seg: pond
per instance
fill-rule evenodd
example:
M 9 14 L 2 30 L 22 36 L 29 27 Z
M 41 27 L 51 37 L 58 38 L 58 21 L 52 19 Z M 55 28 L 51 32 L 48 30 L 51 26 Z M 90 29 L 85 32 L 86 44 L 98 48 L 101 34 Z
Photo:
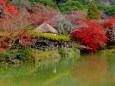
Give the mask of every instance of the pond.
M 42 65 L 25 64 L 15 65 L 1 64 L 0 67 L 0 86 L 115 86 L 115 52 L 111 53 L 105 53 L 103 51 L 103 55 L 102 53 L 92 54 L 82 55 L 80 59 L 76 62 L 62 61 L 57 64 L 49 65 L 40 66 Z

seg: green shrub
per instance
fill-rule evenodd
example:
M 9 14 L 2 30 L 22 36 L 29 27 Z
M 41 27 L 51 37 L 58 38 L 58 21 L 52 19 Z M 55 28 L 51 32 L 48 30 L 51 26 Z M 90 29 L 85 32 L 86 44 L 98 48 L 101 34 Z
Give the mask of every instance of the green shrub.
M 4 61 L 5 59 L 5 53 L 4 55 L 5 51 L 6 50 L 2 50 L 1 52 L 0 50 L 0 62 Z
M 80 56 L 80 51 L 75 43 L 73 43 L 71 48 L 64 48 L 60 49 L 60 53 L 63 58 L 67 58 L 71 59 L 71 60 L 76 58 L 77 60 Z
M 98 5 L 98 9 L 101 10 L 103 10 L 105 14 L 109 17 L 111 17 L 115 15 L 115 5 L 109 6 Z
M 71 13 L 72 11 L 79 10 L 83 9 L 83 6 L 80 2 L 76 1 L 68 1 L 64 3 L 63 3 L 60 5 L 59 10 L 63 13 Z
M 72 0 L 74 1 L 78 1 L 82 3 L 84 5 L 88 4 L 89 2 L 89 0 Z
M 115 5 L 112 6 L 103 8 L 105 9 L 104 10 L 104 11 L 107 16 L 115 16 Z
M 68 0 L 52 0 L 57 3 L 55 4 L 59 4 L 58 5 L 62 3 L 64 3 Z
M 52 0 L 28 0 L 32 3 L 39 3 L 44 5 L 45 6 L 54 7 L 55 9 L 56 5 L 55 2 Z
M 33 56 L 35 63 L 46 64 L 51 64 L 59 61 L 61 56 L 60 55 L 58 50 L 50 50 L 46 51 L 38 50 L 40 51 L 36 52 Z
M 16 54 L 18 57 L 19 58 L 22 60 L 27 61 L 25 60 L 30 60 L 31 59 L 31 55 L 34 51 L 34 49 L 28 48 L 29 49 L 24 49 L 26 50 L 22 49 L 17 51 Z
M 115 4 L 115 0 L 109 0 L 109 1 L 113 6 Z
M 14 50 L 8 49 L 2 52 L 0 52 L 0 62 L 15 63 L 17 63 L 18 60 L 18 63 L 29 63 L 27 62 L 33 63 L 33 62 L 37 63 L 41 62 L 39 63 L 44 64 L 54 63 L 59 61 L 61 57 L 58 50 L 50 50 L 46 51 L 31 49 L 33 48 L 27 48 L 29 49 L 24 49 Z
M 17 59 L 20 61 L 24 62 L 28 62 L 32 61 L 32 54 L 34 51 L 34 49 L 28 48 L 29 49 L 25 49 L 15 50 L 8 49 L 3 53 L 1 54 L 3 54 L 6 61 L 8 60 L 9 62 L 14 60 Z

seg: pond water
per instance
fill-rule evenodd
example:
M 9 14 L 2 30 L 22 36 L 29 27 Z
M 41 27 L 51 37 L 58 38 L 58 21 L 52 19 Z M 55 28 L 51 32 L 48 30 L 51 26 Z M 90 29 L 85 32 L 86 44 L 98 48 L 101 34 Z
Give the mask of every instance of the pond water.
M 102 53 L 104 54 L 99 53 L 98 54 L 82 55 L 80 59 L 74 63 L 75 62 L 70 62 L 64 61 L 60 62 L 57 64 L 40 66 L 38 65 L 20 64 L 22 65 L 12 65 L 4 64 L 6 65 L 1 64 L 0 67 L 0 86 L 115 86 L 115 53 Z

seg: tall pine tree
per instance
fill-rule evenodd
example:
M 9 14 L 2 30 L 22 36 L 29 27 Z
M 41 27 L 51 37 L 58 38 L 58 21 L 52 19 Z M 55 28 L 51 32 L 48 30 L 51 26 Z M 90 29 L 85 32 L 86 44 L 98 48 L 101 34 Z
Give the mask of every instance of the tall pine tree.
M 98 9 L 97 8 L 96 4 L 92 2 L 90 3 L 89 4 L 88 13 L 87 14 L 87 18 L 92 19 L 100 19 L 100 14 Z

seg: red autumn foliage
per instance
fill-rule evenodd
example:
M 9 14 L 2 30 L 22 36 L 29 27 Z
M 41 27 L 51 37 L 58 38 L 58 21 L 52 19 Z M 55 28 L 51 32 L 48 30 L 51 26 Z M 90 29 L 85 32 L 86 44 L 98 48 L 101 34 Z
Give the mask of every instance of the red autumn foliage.
M 26 17 L 30 23 L 35 26 L 37 26 L 43 23 L 44 22 L 45 22 L 51 19 L 56 15 L 56 11 L 52 9 L 53 10 L 50 10 L 46 12 L 42 11 L 38 11 L 37 13 L 29 13 L 25 15 L 25 19 Z M 48 24 L 54 25 L 54 21 L 53 23 L 51 22 Z
M 114 43 L 115 42 L 114 38 L 115 40 L 115 18 L 111 18 L 113 19 L 108 19 L 104 20 L 104 21 L 103 25 L 106 31 L 106 36 L 107 36 L 109 40 L 108 39 L 108 44 Z
M 2 43 L 1 44 L 1 48 L 5 48 L 8 47 L 9 43 L 8 42 L 4 42 Z
M 9 19 L 13 16 L 15 16 L 19 14 L 19 12 L 13 4 L 10 4 L 6 5 L 6 4 L 8 0 L 0 0 L 1 6 L 1 8 L 3 12 L 4 17 L 3 18 Z
M 17 35 L 16 39 L 21 40 L 25 35 L 25 33 L 24 32 L 20 32 L 18 36 Z
M 104 20 L 104 28 L 107 28 L 112 29 L 115 23 L 115 18 L 110 19 Z
M 94 21 L 88 20 L 84 19 L 86 20 L 77 21 L 76 24 L 77 22 L 80 26 L 81 23 L 81 26 L 84 22 L 86 25 L 87 26 L 82 26 L 80 27 L 70 34 L 71 39 L 77 38 L 75 39 L 77 39 L 77 43 L 82 45 L 86 46 L 87 49 L 92 51 L 96 51 L 98 48 L 103 47 L 105 46 L 105 42 L 107 42 L 107 38 L 103 27 L 98 23 Z
M 27 46 L 31 45 L 32 36 L 25 36 L 27 37 L 21 40 L 21 45 L 23 46 Z
M 7 4 L 5 3 L 9 0 L 0 0 L 1 5 L 2 4 Z
M 17 17 L 17 15 L 19 15 L 19 12 L 13 4 L 7 4 L 8 0 L 0 0 L 0 10 L 1 10 L 1 14 L 0 14 L 0 29 L 1 31 L 9 31 L 9 30 L 12 30 L 13 31 L 14 28 L 12 27 L 12 25 L 15 26 L 14 21 L 12 21 L 14 17 Z M 15 20 L 16 21 L 16 20 Z M 14 25 L 13 25 L 14 24 Z
M 13 37 L 7 36 L 5 36 L 1 37 L 0 42 L 0 48 L 8 48 L 10 44 L 12 48 L 12 45 L 14 44 L 11 44 L 16 42 L 14 41 L 19 41 L 18 44 L 25 47 L 28 46 L 32 45 L 31 44 L 31 42 L 33 38 L 33 36 L 25 34 L 24 32 L 20 32 L 17 36 L 12 38 Z
M 19 12 L 13 4 L 8 4 L 7 7 L 8 11 L 13 14 L 16 15 L 20 14 L 19 13 Z
M 7 48 L 8 47 L 10 43 L 9 44 L 11 37 L 9 36 L 2 36 L 4 37 L 0 37 L 0 48 Z
M 27 35 L 23 32 L 20 32 L 18 36 L 17 35 L 16 40 L 19 40 L 21 45 L 24 46 L 29 46 L 31 43 L 31 41 L 33 37 L 29 35 Z

